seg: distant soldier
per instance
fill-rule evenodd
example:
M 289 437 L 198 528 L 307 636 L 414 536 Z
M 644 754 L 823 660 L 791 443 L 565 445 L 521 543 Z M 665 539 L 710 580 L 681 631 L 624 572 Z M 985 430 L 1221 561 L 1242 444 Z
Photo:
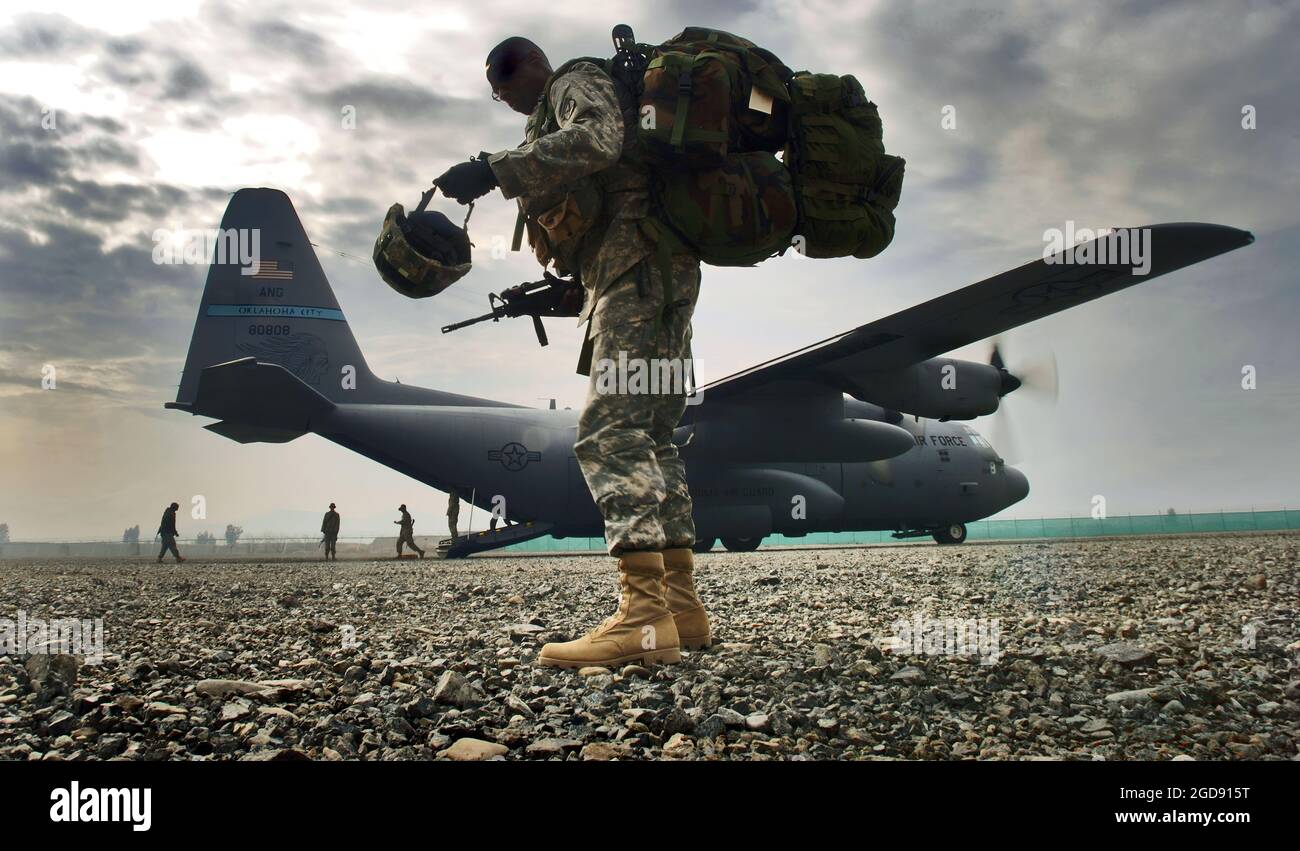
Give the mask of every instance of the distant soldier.
M 336 550 L 336 543 L 340 526 L 340 516 L 335 509 L 335 503 L 330 503 L 329 510 L 324 514 L 321 530 L 324 538 L 326 560 L 332 558 L 337 561 Z
M 458 495 L 454 490 L 450 492 L 447 511 L 448 526 L 451 538 L 458 537 L 457 526 L 459 514 L 459 506 L 460 500 Z
M 169 549 L 178 563 L 186 560 L 179 553 L 176 543 L 178 532 L 176 524 L 176 513 L 179 508 L 179 504 L 174 502 L 164 511 L 157 534 L 161 537 L 162 545 L 157 560 L 160 564 Z
M 414 518 L 408 513 L 406 505 L 402 504 L 399 508 L 402 517 L 394 523 L 400 526 L 400 533 L 397 543 L 397 557 L 401 558 L 403 545 L 407 544 L 418 553 L 419 557 L 423 559 L 424 551 L 414 542 L 413 534 Z

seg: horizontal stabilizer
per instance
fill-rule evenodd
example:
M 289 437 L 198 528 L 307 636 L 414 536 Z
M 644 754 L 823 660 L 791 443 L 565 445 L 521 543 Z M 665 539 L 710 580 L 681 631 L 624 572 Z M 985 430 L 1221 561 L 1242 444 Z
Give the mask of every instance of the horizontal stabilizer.
M 243 444 L 254 443 L 283 443 L 291 441 L 303 435 L 306 431 L 286 429 L 276 429 L 226 421 L 205 425 L 206 429 L 239 443 Z
M 225 421 L 208 427 L 213 431 L 240 442 L 264 441 L 283 442 L 311 430 L 312 419 L 330 411 L 335 405 L 280 365 L 258 362 L 253 356 L 237 360 L 208 367 L 202 370 L 193 402 L 185 409 L 192 413 Z

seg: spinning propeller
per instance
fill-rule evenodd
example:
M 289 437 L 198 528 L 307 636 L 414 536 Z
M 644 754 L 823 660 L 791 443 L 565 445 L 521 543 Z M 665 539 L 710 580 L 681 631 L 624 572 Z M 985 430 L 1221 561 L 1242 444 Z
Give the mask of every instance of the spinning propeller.
M 1059 382 L 1057 364 L 1054 354 L 1050 351 L 1036 359 L 1008 367 L 1003 356 L 1004 343 L 1001 338 L 995 338 L 989 360 L 990 365 L 998 369 L 1001 375 L 1000 398 L 1018 390 L 1028 390 L 1033 395 L 1053 404 L 1057 401 L 1059 393 Z M 1004 413 L 1006 403 L 1002 403 L 993 416 L 992 427 L 994 449 L 1009 463 L 1013 463 L 1020 458 L 1019 446 L 1012 428 L 1009 414 Z

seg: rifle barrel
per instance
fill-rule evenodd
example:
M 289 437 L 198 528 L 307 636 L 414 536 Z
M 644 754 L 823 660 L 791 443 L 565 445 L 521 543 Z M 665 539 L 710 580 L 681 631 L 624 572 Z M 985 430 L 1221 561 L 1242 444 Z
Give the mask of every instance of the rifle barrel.
M 486 314 L 442 327 L 441 332 L 445 334 L 477 323 L 489 320 L 494 320 L 498 318 L 498 313 L 494 311 Z

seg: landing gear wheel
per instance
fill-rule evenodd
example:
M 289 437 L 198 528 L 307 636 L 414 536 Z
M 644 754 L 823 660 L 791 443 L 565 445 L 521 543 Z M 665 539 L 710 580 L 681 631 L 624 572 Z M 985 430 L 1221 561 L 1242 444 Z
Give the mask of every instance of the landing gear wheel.
M 751 552 L 757 550 L 762 540 L 762 537 L 752 537 L 748 538 L 723 538 L 722 542 L 724 546 L 728 551 L 737 552 Z
M 691 548 L 694 553 L 700 554 L 710 552 L 716 543 L 716 538 L 708 538 L 706 539 L 699 539 Z
M 935 530 L 932 534 L 934 539 L 938 544 L 945 545 L 952 545 L 964 543 L 967 536 L 967 530 L 965 525 L 961 523 L 953 523 L 941 529 Z

